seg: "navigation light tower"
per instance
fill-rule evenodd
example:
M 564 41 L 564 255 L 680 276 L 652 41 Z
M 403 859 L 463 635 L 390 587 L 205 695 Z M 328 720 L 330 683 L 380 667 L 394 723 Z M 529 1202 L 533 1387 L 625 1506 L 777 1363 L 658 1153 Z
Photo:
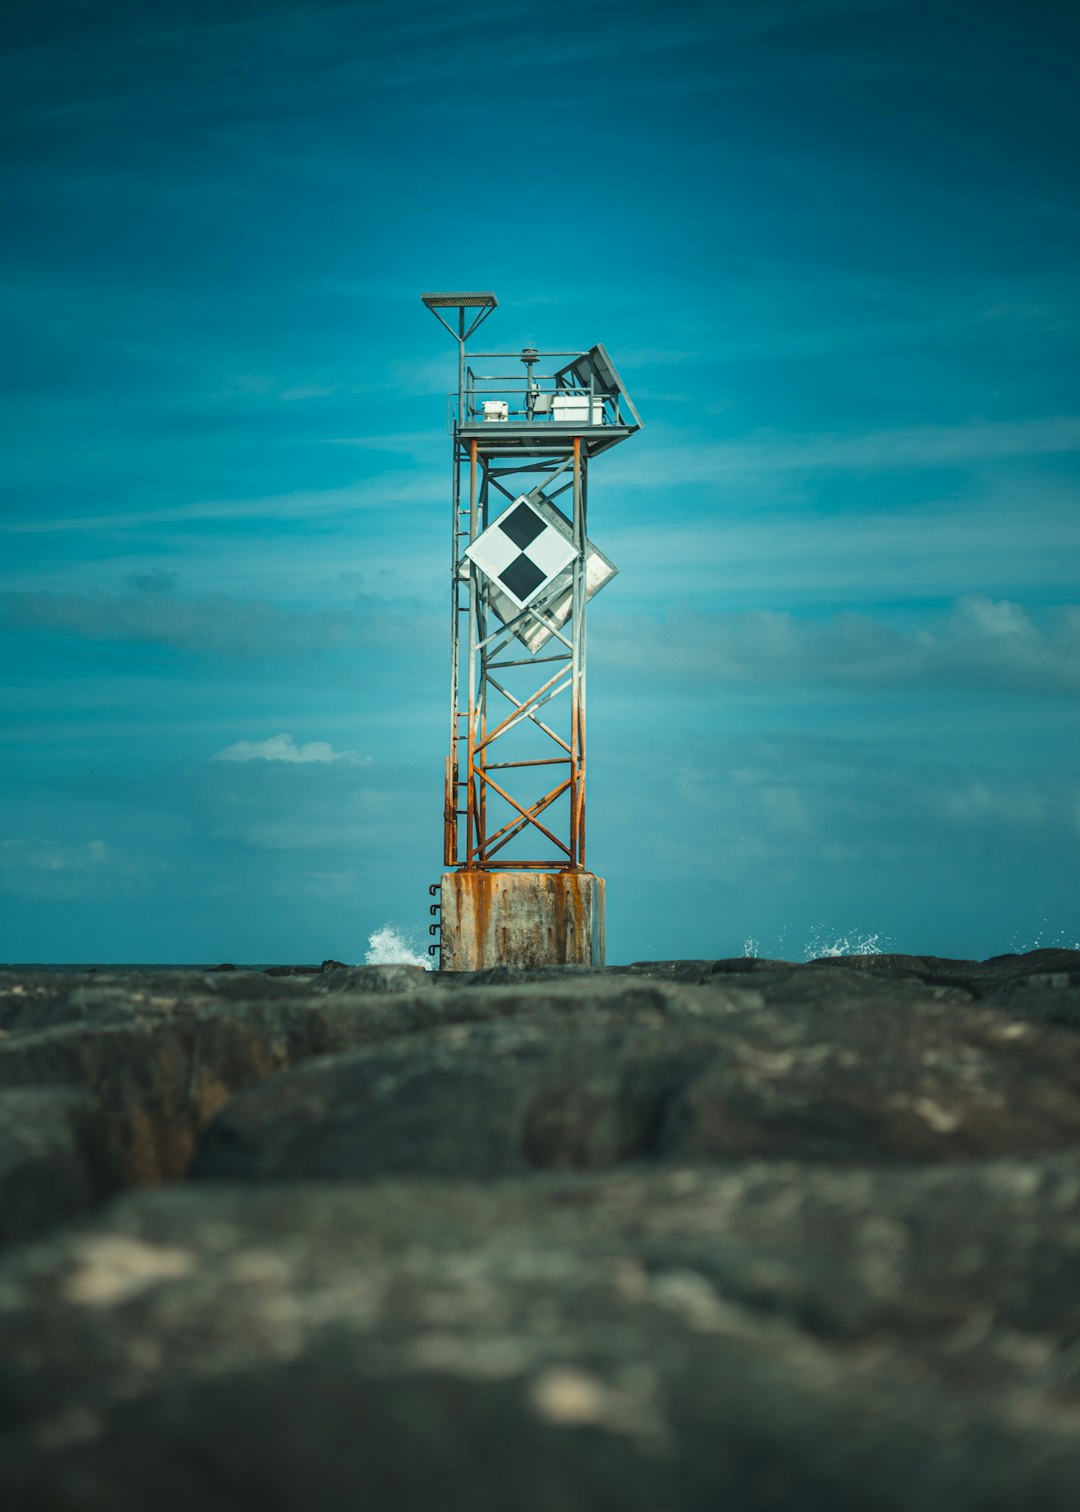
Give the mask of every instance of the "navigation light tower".
M 452 494 L 449 753 L 446 761 L 440 965 L 443 970 L 477 969 L 500 964 L 604 964 L 604 881 L 586 869 L 586 605 L 618 570 L 586 535 L 589 461 L 639 430 L 642 423 L 603 345 L 581 352 L 539 351 L 531 345 L 519 353 L 467 351 L 465 345 L 499 302 L 492 293 L 435 293 L 420 296 L 458 344 L 458 390 L 448 398 L 448 429 L 452 438 Z

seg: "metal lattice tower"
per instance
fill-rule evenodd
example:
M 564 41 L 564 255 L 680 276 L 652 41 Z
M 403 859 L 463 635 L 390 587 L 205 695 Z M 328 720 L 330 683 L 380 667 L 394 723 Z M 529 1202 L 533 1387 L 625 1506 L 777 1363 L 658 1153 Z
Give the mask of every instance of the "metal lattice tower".
M 458 386 L 448 400 L 448 426 L 453 446 L 452 498 L 449 750 L 445 775 L 443 918 L 442 965 L 489 964 L 582 958 L 581 923 L 565 926 L 565 907 L 583 894 L 570 877 L 597 882 L 602 939 L 603 883 L 586 872 L 586 605 L 618 570 L 587 538 L 589 461 L 641 428 L 640 419 L 602 345 L 585 352 L 467 352 L 466 343 L 498 303 L 491 293 L 446 293 L 421 297 L 458 343 Z M 489 918 L 492 898 L 503 900 L 499 920 Z

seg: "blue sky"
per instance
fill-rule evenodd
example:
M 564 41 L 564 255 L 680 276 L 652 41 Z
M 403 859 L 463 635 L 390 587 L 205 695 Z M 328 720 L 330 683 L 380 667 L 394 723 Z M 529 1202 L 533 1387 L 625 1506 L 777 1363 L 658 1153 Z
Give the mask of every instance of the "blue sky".
M 590 534 L 622 570 L 590 615 L 590 864 L 609 880 L 609 959 L 775 953 L 881 934 L 895 949 L 975 956 L 1080 937 L 1080 485 L 1080 201 L 1076 178 L 1078 24 L 1069 6 L 827 0 L 545 8 L 487 4 L 103 4 L 8 5 L 0 86 L 5 236 L 0 247 L 0 960 L 361 960 L 369 933 L 388 922 L 423 933 L 440 858 L 445 702 L 448 447 L 443 396 L 454 380 L 452 345 L 418 300 L 426 288 L 493 288 L 501 302 L 484 335 L 501 348 L 608 345 L 647 427 L 592 470 Z

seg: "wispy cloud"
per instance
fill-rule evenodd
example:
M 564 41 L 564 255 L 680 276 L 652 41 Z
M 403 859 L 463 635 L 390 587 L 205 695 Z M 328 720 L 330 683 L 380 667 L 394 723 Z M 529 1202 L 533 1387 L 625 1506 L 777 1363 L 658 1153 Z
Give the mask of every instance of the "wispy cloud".
M 642 814 L 634 836 L 664 868 L 690 868 L 697 877 L 709 875 L 728 887 L 734 875 L 750 889 L 783 885 L 800 875 L 809 895 L 831 875 L 863 873 L 865 896 L 888 896 L 894 889 L 887 881 L 879 888 L 881 866 L 912 868 L 924 878 L 977 857 L 984 867 L 995 841 L 1007 847 L 1020 873 L 1043 853 L 1043 864 L 1074 858 L 1080 835 L 1080 783 L 1058 772 L 1027 768 L 1002 771 L 992 760 L 959 768 L 933 751 L 929 760 L 912 762 L 910 753 L 871 743 L 807 739 L 794 732 L 781 739 L 714 739 L 705 752 L 688 752 L 671 767 L 671 790 L 676 802 L 664 815 Z
M 1068 454 L 1080 451 L 1080 416 L 1064 415 L 1021 421 L 974 420 L 960 425 L 925 425 L 873 431 L 803 435 L 761 433 L 714 443 L 667 446 L 653 441 L 640 457 L 612 459 L 607 481 L 616 481 L 620 487 L 650 488 L 705 481 L 744 480 L 776 474 L 829 470 L 870 470 L 926 468 Z
M 9 870 L 24 868 L 34 871 L 58 872 L 69 871 L 86 871 L 100 866 L 108 859 L 108 846 L 99 838 L 82 845 L 62 845 L 50 839 L 41 837 L 20 837 L 0 840 L 0 866 Z
M 362 436 L 325 437 L 322 444 L 350 447 L 368 451 L 392 453 L 417 457 L 432 454 L 445 449 L 445 437 L 432 427 L 422 431 L 387 433 Z
M 1036 787 L 1029 782 L 1012 780 L 991 782 L 980 778 L 974 778 L 943 789 L 934 796 L 933 806 L 947 824 L 961 828 L 995 828 L 1037 830 L 1053 827 L 1061 833 L 1080 839 L 1080 788 L 1062 789 L 1061 785 L 1044 783 Z
M 82 844 L 65 844 L 44 836 L 24 836 L 0 839 L 0 892 L 11 896 L 54 900 L 96 896 L 104 884 L 112 885 L 117 879 L 108 877 L 110 854 L 107 844 L 102 839 L 94 839 Z
M 1071 598 L 1076 586 L 1073 562 L 1080 551 L 1080 498 L 1068 482 L 1043 474 L 1037 478 L 1002 476 L 992 486 L 969 487 L 960 498 L 934 498 L 910 504 L 890 498 L 873 511 L 832 506 L 829 496 L 804 495 L 795 479 L 791 488 L 772 495 L 764 485 L 719 489 L 715 508 L 673 518 L 659 514 L 652 500 L 647 513 L 626 508 L 607 524 L 607 481 L 596 487 L 592 532 L 597 542 L 618 564 L 623 573 L 612 594 L 650 603 L 793 607 L 809 603 L 854 604 L 955 599 L 963 595 Z
M 164 527 L 198 521 L 271 519 L 303 521 L 363 509 L 395 509 L 407 504 L 439 502 L 440 494 L 438 474 L 413 475 L 397 473 L 367 478 L 351 486 L 335 489 L 303 490 L 254 498 L 215 499 L 108 513 L 0 520 L 0 532 L 22 535 L 125 530 L 147 526 Z
M 276 655 L 301 655 L 341 648 L 357 640 L 358 617 L 340 610 L 303 612 L 256 600 L 243 600 L 219 594 L 181 600 L 158 589 L 119 595 L 46 592 L 0 594 L 0 624 L 10 628 L 73 636 L 87 640 L 153 644 L 196 653 L 217 653 L 246 660 Z
M 241 740 L 226 747 L 209 759 L 216 761 L 244 763 L 255 761 L 325 764 L 339 762 L 358 765 L 369 764 L 371 759 L 354 750 L 335 751 L 330 742 L 312 741 L 297 746 L 291 733 L 282 733 L 260 741 Z
M 1072 694 L 1080 691 L 1080 606 L 1069 606 L 1048 616 L 1044 626 L 1037 626 L 1017 603 L 970 596 L 957 602 L 950 614 L 936 628 L 904 632 L 862 615 L 842 614 L 823 621 L 764 611 L 726 615 L 687 612 L 670 616 L 663 624 L 642 619 L 613 626 L 594 640 L 594 655 L 600 664 L 620 666 L 670 681 L 680 678 L 711 686 L 753 686 L 800 685 L 874 689 L 985 690 L 1025 694 Z
M 552 28 L 510 13 L 496 0 L 477 0 L 466 13 L 450 12 L 436 0 L 413 0 L 379 12 L 375 25 L 367 5 L 299 6 L 287 0 L 238 15 L 232 6 L 202 13 L 194 30 L 187 8 L 167 3 L 140 17 L 109 18 L 107 8 L 90 36 L 65 26 L 60 36 L 28 26 L 30 48 L 12 50 L 12 65 L 48 61 L 55 77 L 49 92 L 28 91 L 23 109 L 31 119 L 83 118 L 90 109 L 147 99 L 158 69 L 124 70 L 122 42 L 136 40 L 143 54 L 157 63 L 167 59 L 174 67 L 196 48 L 209 88 L 228 94 L 237 114 L 265 117 L 267 82 L 286 108 L 372 92 L 384 97 L 426 91 L 459 77 L 466 61 L 478 71 L 549 69 L 631 56 L 651 58 L 686 52 L 690 60 L 721 43 L 793 29 L 802 34 L 815 23 L 908 6 L 913 0 L 760 0 L 753 6 L 732 2 L 684 8 L 674 21 L 669 8 L 644 0 L 622 6 L 618 12 L 594 11 L 587 26 Z M 196 106 L 186 91 L 160 97 L 157 106 L 185 119 Z M 244 71 L 228 66 L 238 52 L 255 64 Z M 662 85 L 668 70 L 655 67 L 651 71 Z
M 128 574 L 125 580 L 128 587 L 135 592 L 144 594 L 157 595 L 171 592 L 175 587 L 180 577 L 176 571 L 163 569 L 153 569 L 148 571 Z

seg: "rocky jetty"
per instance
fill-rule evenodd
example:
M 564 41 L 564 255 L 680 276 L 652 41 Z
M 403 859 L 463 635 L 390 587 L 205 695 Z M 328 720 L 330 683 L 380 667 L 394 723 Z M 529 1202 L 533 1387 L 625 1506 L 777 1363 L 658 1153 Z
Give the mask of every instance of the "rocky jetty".
M 710 1512 L 715 1509 L 1073 1510 L 1080 1481 L 1080 952 L 1042 951 L 978 962 L 902 956 L 840 958 L 800 965 L 755 959 L 642 963 L 605 971 L 504 969 L 445 977 L 408 967 L 0 974 L 0 1506 L 14 1512 L 340 1512 Z

